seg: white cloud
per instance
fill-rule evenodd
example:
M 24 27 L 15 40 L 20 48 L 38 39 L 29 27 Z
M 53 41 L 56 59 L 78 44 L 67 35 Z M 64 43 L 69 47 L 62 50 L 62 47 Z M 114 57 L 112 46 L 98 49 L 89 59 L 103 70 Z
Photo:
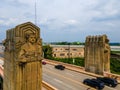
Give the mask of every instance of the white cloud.
M 65 23 L 70 25 L 74 25 L 78 23 L 77 22 L 76 20 L 68 20 L 63 23 Z
M 35 20 L 35 1 L 36 1 L 37 15 L 37 24 L 41 26 L 42 30 L 46 30 L 46 32 L 51 31 L 52 33 L 50 34 L 54 34 L 55 31 L 59 33 L 61 33 L 61 30 L 67 34 L 67 30 L 69 30 L 69 33 L 73 34 L 73 32 L 77 34 L 76 35 L 81 32 L 84 33 L 93 33 L 97 31 L 98 32 L 110 32 L 114 30 L 119 31 L 120 17 L 120 4 L 119 0 L 4 0 L 0 3 L 0 13 L 1 11 L 0 20 L 0 24 L 4 26 L 14 26 L 21 23 L 28 21 L 34 22 Z

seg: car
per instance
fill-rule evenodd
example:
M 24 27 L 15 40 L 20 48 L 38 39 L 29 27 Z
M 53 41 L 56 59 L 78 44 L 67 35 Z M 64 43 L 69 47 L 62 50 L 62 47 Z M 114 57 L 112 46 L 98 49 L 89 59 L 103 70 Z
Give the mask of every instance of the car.
M 44 61 L 41 62 L 43 63 L 41 64 L 46 65 L 46 62 Z
M 3 78 L 0 74 L 0 90 L 3 90 Z
M 64 70 L 65 68 L 65 66 L 61 65 L 55 65 L 56 70 L 57 69 Z
M 103 89 L 105 85 L 104 83 L 96 79 L 90 79 L 86 78 L 88 79 L 84 79 L 83 83 L 87 85 L 95 88 L 99 90 Z
M 116 87 L 118 83 L 116 79 L 111 78 L 107 77 L 97 77 L 97 80 L 101 81 L 105 83 L 105 85 L 112 87 Z

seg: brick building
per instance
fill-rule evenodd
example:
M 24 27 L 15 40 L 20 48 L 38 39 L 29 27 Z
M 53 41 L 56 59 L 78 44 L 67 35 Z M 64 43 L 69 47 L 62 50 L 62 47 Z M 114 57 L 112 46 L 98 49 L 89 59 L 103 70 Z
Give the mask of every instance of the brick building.
M 53 57 L 58 58 L 73 58 L 80 57 L 84 57 L 84 46 L 78 45 L 49 45 L 52 47 Z

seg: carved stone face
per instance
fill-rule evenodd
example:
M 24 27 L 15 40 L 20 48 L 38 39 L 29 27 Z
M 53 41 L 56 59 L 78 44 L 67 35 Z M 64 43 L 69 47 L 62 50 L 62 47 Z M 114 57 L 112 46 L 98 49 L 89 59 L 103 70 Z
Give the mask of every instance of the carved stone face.
M 36 38 L 35 35 L 30 35 L 28 39 L 29 42 L 33 44 L 34 43 L 36 42 Z

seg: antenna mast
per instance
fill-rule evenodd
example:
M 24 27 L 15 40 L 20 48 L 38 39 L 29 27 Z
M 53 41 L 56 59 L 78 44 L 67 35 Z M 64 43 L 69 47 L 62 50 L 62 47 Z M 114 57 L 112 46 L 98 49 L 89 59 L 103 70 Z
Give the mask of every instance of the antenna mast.
M 37 26 L 37 9 L 36 4 L 36 0 L 35 1 L 35 23 Z

